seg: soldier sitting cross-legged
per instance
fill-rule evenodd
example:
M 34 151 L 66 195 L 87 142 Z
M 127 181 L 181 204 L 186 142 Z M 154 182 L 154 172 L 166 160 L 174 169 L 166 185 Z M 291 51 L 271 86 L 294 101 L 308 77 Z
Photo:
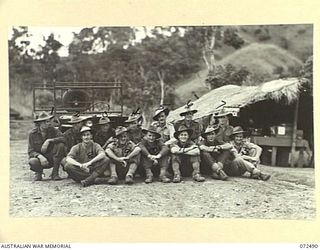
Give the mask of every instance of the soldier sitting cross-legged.
M 169 163 L 169 154 L 170 150 L 161 140 L 160 142 L 161 135 L 157 132 L 157 128 L 155 126 L 151 126 L 147 129 L 141 129 L 146 135 L 144 139 L 138 144 L 141 149 L 141 165 L 145 168 L 146 176 L 145 183 L 150 183 L 153 181 L 153 177 L 154 173 L 160 171 L 159 177 L 160 181 L 166 183 L 170 182 L 170 179 L 166 176 Z
M 92 135 L 91 128 L 85 126 L 80 129 L 82 140 L 82 142 L 72 147 L 70 152 L 68 154 L 66 160 L 65 170 L 69 175 L 70 178 L 77 182 L 81 182 L 82 186 L 85 187 L 95 184 L 100 184 L 108 182 L 106 178 L 99 178 L 100 176 L 102 177 L 104 172 L 108 166 L 110 161 L 106 156 L 104 151 L 100 145 L 92 141 Z
M 117 184 L 118 180 L 118 175 L 120 179 L 125 179 L 125 184 L 133 184 L 133 178 L 139 164 L 140 160 L 140 148 L 136 144 L 129 140 L 128 133 L 126 127 L 118 126 L 115 131 L 115 140 L 106 147 L 106 153 L 111 159 L 110 165 L 111 177 L 108 182 L 109 184 L 113 185 Z

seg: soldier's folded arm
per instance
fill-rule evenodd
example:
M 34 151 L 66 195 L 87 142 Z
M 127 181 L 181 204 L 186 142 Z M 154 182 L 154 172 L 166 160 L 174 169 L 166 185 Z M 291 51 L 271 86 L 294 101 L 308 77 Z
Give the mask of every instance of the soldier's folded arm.
M 200 150 L 207 152 L 213 152 L 213 151 L 212 147 L 210 147 L 205 145 L 201 145 L 199 146 Z
M 192 156 L 195 156 L 200 155 L 200 150 L 198 146 L 194 145 L 193 146 L 186 148 L 185 147 L 185 151 L 184 149 L 185 154 Z
M 105 158 L 106 158 L 106 155 L 104 151 L 102 150 L 103 151 L 99 151 L 99 152 L 96 157 L 95 157 L 89 161 L 91 167 L 92 165 L 92 164 Z
M 233 146 L 230 150 L 231 154 L 235 157 L 238 158 L 236 157 L 241 157 L 241 156 L 238 152 Z
M 51 139 L 51 142 L 56 143 L 65 143 L 65 139 L 62 132 L 58 129 L 55 129 L 55 137 Z
M 255 157 L 252 157 L 248 155 L 241 155 L 242 159 L 247 160 L 253 161 L 257 161 Z
M 176 145 L 175 145 L 171 147 L 171 153 L 176 154 L 178 154 L 180 151 L 182 154 L 182 151 L 180 147 Z
M 138 147 L 135 147 L 131 153 L 126 157 L 129 159 L 130 159 L 135 156 L 139 154 L 141 152 L 141 148 L 137 146 Z
M 107 149 L 105 151 L 108 157 L 109 157 L 114 160 L 118 162 L 121 162 L 121 159 L 115 155 L 115 154 L 110 147 L 107 147 Z
M 115 140 L 115 137 L 110 137 L 105 143 L 102 147 L 104 150 L 111 144 L 115 142 L 116 138 Z
M 150 154 L 146 147 L 145 146 L 143 142 L 140 142 L 138 145 L 138 146 L 141 150 L 141 153 L 146 156 L 148 156 Z
M 75 161 L 77 153 L 78 149 L 78 147 L 80 146 L 76 145 L 72 147 L 66 158 L 67 163 L 77 166 L 81 167 L 83 165 L 80 163 L 76 160 Z
M 234 147 L 229 143 L 224 143 L 224 144 L 217 146 L 221 148 L 219 149 L 226 150 L 230 150 Z
M 68 155 L 66 158 L 67 163 L 80 167 L 83 165 L 77 161 L 70 156 Z

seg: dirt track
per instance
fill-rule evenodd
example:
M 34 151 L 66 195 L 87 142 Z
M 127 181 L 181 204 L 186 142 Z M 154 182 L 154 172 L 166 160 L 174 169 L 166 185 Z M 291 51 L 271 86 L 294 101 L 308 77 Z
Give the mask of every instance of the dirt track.
M 272 174 L 272 178 L 266 182 L 243 178 L 231 178 L 226 182 L 213 180 L 208 177 L 205 183 L 196 183 L 189 179 L 179 184 L 165 184 L 157 182 L 147 185 L 140 179 L 132 186 L 127 186 L 123 184 L 115 186 L 102 185 L 83 188 L 69 179 L 55 182 L 51 181 L 33 182 L 33 174 L 29 169 L 27 162 L 27 145 L 25 140 L 11 140 L 10 202 L 10 215 L 16 217 L 55 216 L 137 216 L 160 217 L 178 217 L 261 218 L 294 219 L 314 219 L 316 211 L 314 193 L 314 169 L 304 169 L 261 166 L 262 170 Z M 49 178 L 50 170 L 46 170 L 45 179 Z

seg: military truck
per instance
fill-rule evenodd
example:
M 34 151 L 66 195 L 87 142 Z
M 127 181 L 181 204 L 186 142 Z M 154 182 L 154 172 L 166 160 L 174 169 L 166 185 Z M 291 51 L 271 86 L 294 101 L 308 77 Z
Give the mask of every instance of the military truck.
M 54 125 L 64 131 L 72 126 L 68 123 L 73 115 L 79 115 L 86 118 L 86 125 L 91 126 L 97 124 L 99 120 L 102 116 L 108 116 L 111 121 L 111 126 L 115 127 L 119 125 L 123 125 L 125 120 L 129 117 L 123 115 L 123 94 L 122 83 L 118 82 L 53 82 L 49 84 L 33 84 L 33 110 L 34 114 L 44 111 L 50 112 L 55 115 Z

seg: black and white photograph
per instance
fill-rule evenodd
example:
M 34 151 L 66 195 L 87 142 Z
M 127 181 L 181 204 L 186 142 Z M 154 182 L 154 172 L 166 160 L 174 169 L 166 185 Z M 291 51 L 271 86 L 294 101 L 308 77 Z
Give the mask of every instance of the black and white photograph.
M 59 217 L 131 217 L 233 219 L 316 220 L 314 149 L 313 47 L 314 25 L 310 24 L 166 26 L 11 26 L 8 33 L 8 54 L 10 117 L 10 152 L 9 217 L 14 218 Z

